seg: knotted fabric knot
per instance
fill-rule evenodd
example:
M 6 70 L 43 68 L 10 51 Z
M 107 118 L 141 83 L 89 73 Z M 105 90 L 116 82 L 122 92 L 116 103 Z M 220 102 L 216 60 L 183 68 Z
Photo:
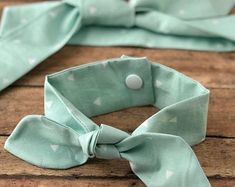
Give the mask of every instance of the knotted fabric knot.
M 80 0 L 82 1 L 74 0 L 65 0 L 65 2 L 71 5 L 75 6 L 79 6 L 80 8 L 82 19 L 82 23 L 86 25 L 92 25 L 113 26 L 118 26 L 131 27 L 134 25 L 134 21 L 135 13 L 134 8 L 127 2 L 123 0 L 101 0 L 97 1 L 91 0 Z
M 98 129 L 82 135 L 79 138 L 80 143 L 82 147 L 83 152 L 89 156 L 90 157 L 94 157 L 106 159 L 110 159 L 119 158 L 121 157 L 119 153 L 119 151 L 115 145 L 116 144 L 120 142 L 129 136 L 129 134 L 116 128 L 110 127 L 112 126 L 104 125 L 102 124 Z

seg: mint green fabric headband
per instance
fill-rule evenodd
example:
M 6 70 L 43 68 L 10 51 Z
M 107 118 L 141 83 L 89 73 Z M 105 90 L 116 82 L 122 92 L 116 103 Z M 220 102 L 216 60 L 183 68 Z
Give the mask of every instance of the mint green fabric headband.
M 235 51 L 235 15 L 228 15 L 235 3 L 235 0 L 176 0 L 131 0 L 127 2 L 123 0 L 64 0 L 62 1 L 50 1 L 4 8 L 0 30 L 0 90 L 5 88 L 45 59 L 60 49 L 66 44 L 75 44 L 105 46 L 114 46 L 118 45 L 127 46 L 139 46 L 157 48 L 172 48 L 202 50 L 215 51 Z
M 185 186 L 190 187 L 194 186 L 206 187 L 210 185 L 195 155 L 189 145 L 194 145 L 204 140 L 206 131 L 209 91 L 199 83 L 172 69 L 156 63 L 151 63 L 145 58 L 137 58 L 124 56 L 120 58 L 108 60 L 72 68 L 47 76 L 45 83 L 45 116 L 34 115 L 28 116 L 21 120 L 5 144 L 5 149 L 24 160 L 40 167 L 64 169 L 84 164 L 90 156 L 107 159 L 121 158 L 129 160 L 132 171 L 148 186 L 158 186 L 165 187 L 174 186 L 180 187 Z M 145 121 L 131 134 L 107 125 L 99 126 L 88 118 L 94 116 L 126 108 L 141 105 L 153 105 L 161 110 Z

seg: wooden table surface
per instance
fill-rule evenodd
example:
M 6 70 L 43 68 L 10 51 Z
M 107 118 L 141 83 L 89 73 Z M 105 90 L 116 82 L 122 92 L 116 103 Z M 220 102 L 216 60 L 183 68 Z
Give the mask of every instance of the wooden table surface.
M 205 141 L 193 148 L 202 166 L 212 185 L 216 187 L 230 186 L 235 186 L 235 52 L 231 53 L 201 52 L 178 50 L 171 50 L 151 49 L 124 47 L 109 47 L 67 46 L 51 57 L 39 65 L 32 71 L 8 88 L 0 93 L 0 186 L 90 186 L 110 186 L 114 187 L 123 186 L 144 186 L 142 182 L 131 172 L 128 162 L 124 160 L 111 160 L 93 159 L 89 161 L 85 165 L 66 170 L 56 170 L 44 169 L 33 166 L 19 159 L 5 151 L 3 147 L 5 141 L 21 118 L 30 114 L 43 114 L 43 85 L 45 75 L 70 67 L 75 66 L 94 61 L 110 58 L 119 57 L 123 54 L 131 56 L 145 56 L 153 61 L 158 62 L 173 68 L 191 77 L 200 82 L 205 86 L 210 89 L 211 93 L 209 109 L 207 137 Z M 93 118 L 94 122 L 108 124 L 126 131 L 131 132 L 143 121 L 157 111 L 154 108 L 149 106 L 137 107 Z M 2 6 L 35 1 L 36 0 L 0 0 L 0 11 L 4 7 Z

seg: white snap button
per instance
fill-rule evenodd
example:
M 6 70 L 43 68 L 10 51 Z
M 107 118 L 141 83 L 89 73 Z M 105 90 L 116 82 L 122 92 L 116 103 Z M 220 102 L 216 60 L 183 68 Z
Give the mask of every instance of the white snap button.
M 137 75 L 135 74 L 131 74 L 127 76 L 125 82 L 128 88 L 133 89 L 140 89 L 142 87 L 143 83 L 142 79 Z

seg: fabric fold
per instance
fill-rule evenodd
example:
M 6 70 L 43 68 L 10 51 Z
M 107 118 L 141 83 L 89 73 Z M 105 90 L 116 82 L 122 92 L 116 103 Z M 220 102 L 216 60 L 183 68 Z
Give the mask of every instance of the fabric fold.
M 121 152 L 122 157 L 128 160 L 130 164 L 132 171 L 148 186 L 153 187 L 164 186 L 162 187 L 174 186 L 179 187 L 184 186 L 195 187 L 199 186 L 202 187 L 206 187 L 210 186 L 208 180 L 204 174 L 202 169 L 195 155 L 190 147 L 183 139 L 178 136 L 175 136 L 158 133 L 142 133 L 142 134 L 130 137 L 126 139 L 117 146 L 120 146 Z M 134 147 L 129 147 L 125 145 L 131 145 Z M 154 151 L 158 154 L 153 155 Z

